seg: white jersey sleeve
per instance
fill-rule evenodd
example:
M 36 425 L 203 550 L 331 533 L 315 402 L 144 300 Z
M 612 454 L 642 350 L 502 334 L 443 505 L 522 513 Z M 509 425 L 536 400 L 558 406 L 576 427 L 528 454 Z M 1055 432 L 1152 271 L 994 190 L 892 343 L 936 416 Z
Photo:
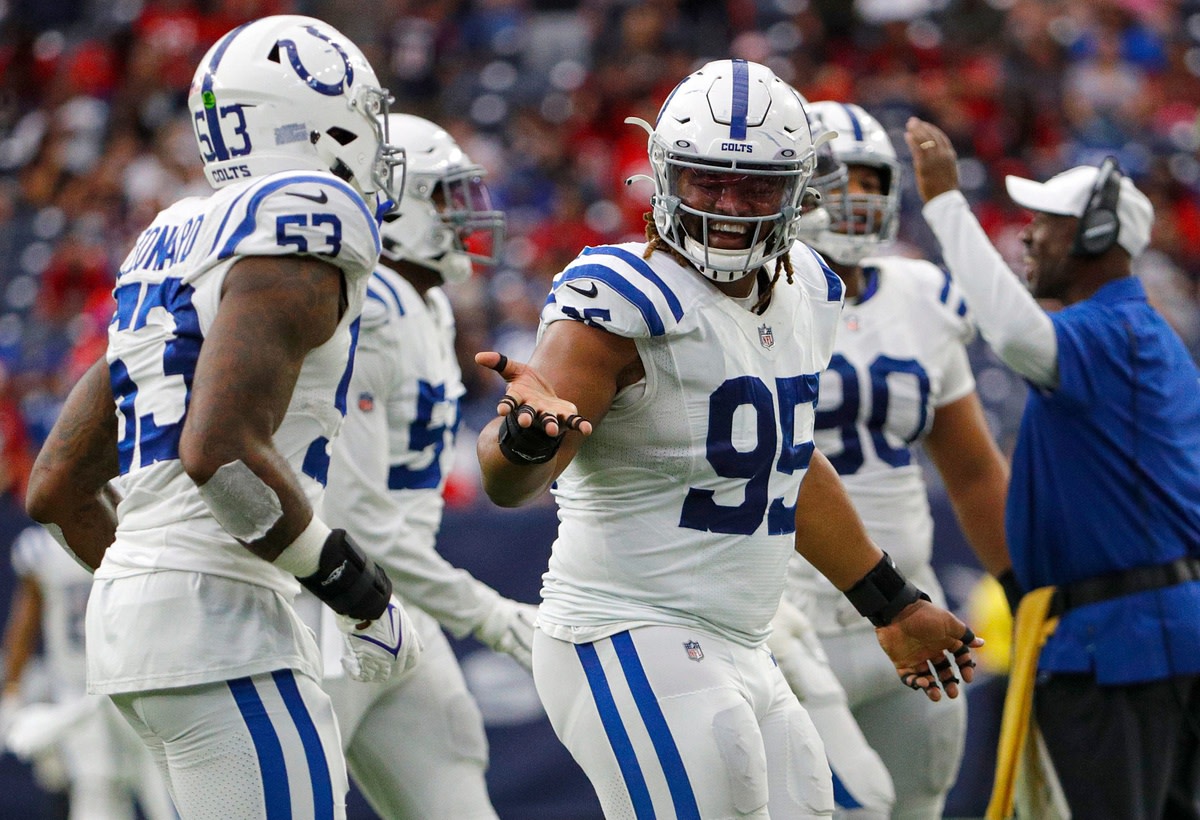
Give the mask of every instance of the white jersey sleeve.
M 443 559 L 435 547 L 444 505 L 442 490 L 450 469 L 458 420 L 458 402 L 464 390 L 454 351 L 454 326 L 450 305 L 441 289 L 430 289 L 423 298 L 404 278 L 382 267 L 370 277 L 353 374 L 350 380 L 348 410 L 341 435 L 335 443 L 323 517 L 332 525 L 345 528 L 366 552 L 386 568 L 399 596 L 429 613 L 454 634 L 462 638 L 478 626 L 500 596 L 489 587 Z
M 684 314 L 679 298 L 658 273 L 641 255 L 644 244 L 628 243 L 587 248 L 556 277 L 542 313 L 542 326 L 564 319 L 579 321 L 627 338 L 643 338 L 664 336 L 672 331 Z
M 940 243 L 948 266 L 975 305 L 977 320 L 985 339 L 1007 365 L 1033 383 L 1043 387 L 1055 387 L 1058 381 L 1057 358 L 1057 340 L 1051 320 L 1026 289 L 1015 278 L 985 234 L 960 191 L 952 190 L 935 197 L 924 206 L 923 215 Z
M 832 354 L 844 302 L 845 287 L 842 281 L 816 250 L 802 243 L 796 243 L 789 254 L 797 282 L 809 295 L 813 305 L 813 341 L 823 362 L 828 363 Z
M 237 256 L 311 255 L 337 266 L 353 279 L 364 277 L 374 268 L 381 246 L 378 225 L 362 199 L 348 184 L 329 174 L 288 172 L 267 177 L 248 188 L 231 203 L 209 250 L 222 260 Z

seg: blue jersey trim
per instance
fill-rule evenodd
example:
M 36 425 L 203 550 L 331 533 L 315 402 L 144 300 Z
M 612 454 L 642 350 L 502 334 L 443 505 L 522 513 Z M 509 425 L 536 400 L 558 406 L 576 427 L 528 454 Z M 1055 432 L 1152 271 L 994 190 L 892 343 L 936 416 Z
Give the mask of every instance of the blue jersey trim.
M 272 676 L 302 742 L 311 782 L 314 807 L 314 820 L 333 820 L 334 799 L 330 771 L 320 736 L 300 693 L 292 669 L 273 671 Z
M 943 269 L 942 273 L 944 281 L 938 297 L 940 302 L 944 305 L 948 303 L 948 299 L 952 281 L 950 274 Z
M 263 787 L 266 820 L 291 820 L 291 797 L 287 770 L 281 744 L 268 714 L 251 678 L 245 677 L 227 682 L 252 739 L 258 760 Z
M 332 186 L 346 194 L 361 212 L 370 228 L 376 255 L 380 252 L 381 244 L 378 226 L 362 198 L 350 185 L 334 177 L 318 176 L 303 174 L 274 180 L 255 189 L 246 207 L 246 213 L 242 220 L 221 249 L 217 259 L 223 260 L 233 256 L 239 243 L 253 233 L 257 222 L 257 210 L 265 198 L 279 189 L 295 183 L 317 183 Z M 246 191 L 239 195 L 230 206 L 217 233 L 210 251 L 215 250 L 236 205 L 250 191 Z
M 346 367 L 335 390 L 334 403 L 341 416 L 345 416 L 347 408 L 347 399 L 348 389 L 353 370 L 360 333 L 361 321 L 361 315 L 349 325 L 350 342 Z
M 655 272 L 646 260 L 622 248 L 612 246 L 586 247 L 581 255 L 595 255 L 612 256 L 623 261 L 649 281 L 662 293 L 674 318 L 677 322 L 682 319 L 684 311 L 678 298 L 664 281 Z
M 878 292 L 881 273 L 878 267 L 873 266 L 869 266 L 862 269 L 864 284 L 863 290 L 857 298 L 855 303 L 860 305 L 866 302 Z
M 743 59 L 733 59 L 732 64 L 732 107 L 729 136 L 732 140 L 745 140 L 747 133 L 747 121 L 749 94 L 749 71 L 747 61 Z
M 833 302 L 841 300 L 843 295 L 844 285 L 838 276 L 832 270 L 819 253 L 813 248 L 809 247 L 810 251 L 819 264 L 825 276 L 827 287 L 827 301 Z
M 671 794 L 677 820 L 702 820 L 694 792 L 677 746 L 641 662 L 629 631 L 624 631 L 611 637 L 618 658 L 634 699 L 658 756 Z
M 579 645 L 575 647 L 594 699 L 604 729 L 619 765 L 637 820 L 656 820 L 653 805 L 647 785 L 630 738 L 623 724 L 601 663 L 593 643 Z
M 376 270 L 371 273 L 370 282 L 380 284 L 390 293 L 394 300 L 394 305 L 401 316 L 405 315 L 405 310 L 399 294 L 395 288 Z M 370 287 L 368 287 L 368 293 L 370 293 Z M 379 301 L 384 301 L 381 297 Z
M 589 264 L 570 268 L 561 275 L 559 285 L 577 279 L 590 278 L 604 282 L 639 310 L 652 336 L 660 336 L 665 334 L 665 326 L 656 308 L 648 296 L 607 266 L 599 264 Z

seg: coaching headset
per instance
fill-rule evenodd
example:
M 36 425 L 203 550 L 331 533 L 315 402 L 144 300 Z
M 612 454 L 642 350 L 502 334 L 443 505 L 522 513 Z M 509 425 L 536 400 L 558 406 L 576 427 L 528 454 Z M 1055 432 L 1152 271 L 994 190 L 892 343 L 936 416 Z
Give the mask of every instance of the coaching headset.
M 1111 156 L 1105 158 L 1099 169 L 1093 188 L 1080 219 L 1070 254 L 1079 257 L 1092 257 L 1104 254 L 1116 243 L 1120 227 L 1117 211 L 1122 175 L 1115 158 Z

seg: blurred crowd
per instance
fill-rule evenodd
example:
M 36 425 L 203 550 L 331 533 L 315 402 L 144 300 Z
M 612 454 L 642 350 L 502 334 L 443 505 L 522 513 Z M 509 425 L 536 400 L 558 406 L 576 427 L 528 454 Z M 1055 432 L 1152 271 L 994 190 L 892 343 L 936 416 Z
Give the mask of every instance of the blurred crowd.
M 733 56 L 764 62 L 809 98 L 858 102 L 882 121 L 903 153 L 902 124 L 915 113 L 949 132 L 962 158 L 963 186 L 989 234 L 1019 272 L 1024 215 L 1004 195 L 1005 174 L 1045 178 L 1067 167 L 1115 154 L 1158 210 L 1152 245 L 1135 266 L 1154 300 L 1196 354 L 1200 346 L 1200 0 L 497 0 L 8 0 L 0 4 L 0 489 L 20 493 L 32 459 L 72 383 L 104 350 L 114 273 L 136 234 L 161 207 L 185 195 L 207 193 L 185 101 L 194 66 L 211 43 L 236 24 L 270 13 L 298 12 L 328 19 L 361 46 L 396 99 L 392 109 L 426 116 L 445 126 L 486 171 L 495 204 L 509 214 L 503 263 L 453 290 L 467 398 L 463 412 L 468 429 L 492 417 L 500 382 L 470 363 L 475 350 L 497 349 L 519 359 L 530 351 L 549 280 L 585 245 L 640 238 L 650 187 L 629 177 L 648 172 L 645 132 L 623 123 L 628 115 L 653 121 L 659 105 L 678 78 L 709 59 Z M 1003 443 L 1015 427 L 1025 391 L 979 347 L 975 366 L 990 422 Z M 917 198 L 907 178 L 900 238 L 903 251 L 937 260 L 936 246 L 920 217 Z M 452 502 L 474 498 L 469 478 L 452 487 Z

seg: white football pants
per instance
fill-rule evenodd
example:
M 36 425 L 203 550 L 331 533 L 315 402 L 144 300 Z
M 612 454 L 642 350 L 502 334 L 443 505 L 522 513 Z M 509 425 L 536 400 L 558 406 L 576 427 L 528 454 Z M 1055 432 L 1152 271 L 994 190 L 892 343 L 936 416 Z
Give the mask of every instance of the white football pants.
M 145 742 L 163 773 L 182 820 L 344 820 L 348 782 L 340 744 L 340 738 L 330 699 L 315 681 L 293 670 L 285 669 L 232 680 L 186 687 L 112 695 L 113 702 Z
M 488 750 L 482 716 L 467 688 L 459 664 L 437 621 L 411 606 L 408 610 L 425 645 L 419 662 L 410 675 L 397 682 L 366 684 L 343 677 L 326 679 L 323 684 L 332 699 L 345 744 L 346 756 L 351 775 L 376 813 L 389 820 L 497 820 L 488 795 L 485 778 Z
M 533 651 L 535 684 L 556 733 L 590 779 L 608 819 L 676 818 L 693 820 L 830 818 L 834 805 L 830 771 L 816 729 L 764 647 L 750 649 L 697 630 L 674 626 L 643 626 L 590 643 L 576 645 L 536 632 Z

